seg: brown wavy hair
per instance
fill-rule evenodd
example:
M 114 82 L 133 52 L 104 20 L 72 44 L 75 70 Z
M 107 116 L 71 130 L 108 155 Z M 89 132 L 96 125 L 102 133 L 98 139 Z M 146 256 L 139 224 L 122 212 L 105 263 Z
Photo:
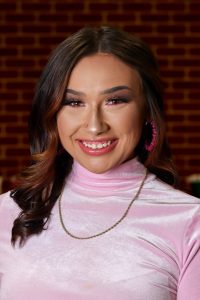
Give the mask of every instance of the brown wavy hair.
M 162 86 L 159 74 L 158 65 L 152 52 L 146 44 L 137 37 L 117 29 L 109 27 L 91 28 L 86 27 L 66 39 L 54 50 L 45 67 L 37 86 L 29 121 L 30 147 L 32 158 L 30 165 L 21 173 L 21 183 L 16 189 L 11 192 L 11 196 L 21 209 L 21 212 L 14 222 L 12 230 L 12 236 L 11 241 L 14 246 L 18 238 L 21 247 L 31 235 L 40 233 L 48 227 L 52 209 L 60 194 L 66 178 L 71 170 L 73 159 L 62 147 L 58 135 L 56 118 L 59 111 L 62 107 L 66 88 L 70 74 L 72 70 L 81 58 L 100 52 L 114 55 L 127 64 L 139 72 L 142 83 L 143 91 L 146 101 L 146 109 L 148 117 L 155 122 L 157 130 L 157 141 L 155 149 L 150 153 L 145 150 L 144 145 L 145 141 L 151 139 L 151 132 L 147 130 L 147 126 L 144 125 L 142 136 L 136 150 L 139 159 L 150 171 L 154 173 L 162 180 L 170 184 L 174 184 L 175 174 L 170 152 L 166 139 L 163 110 Z

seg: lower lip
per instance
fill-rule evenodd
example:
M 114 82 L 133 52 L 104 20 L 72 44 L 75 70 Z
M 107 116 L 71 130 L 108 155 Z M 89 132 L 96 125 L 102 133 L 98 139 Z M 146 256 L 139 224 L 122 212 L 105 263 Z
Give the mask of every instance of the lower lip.
M 87 147 L 80 141 L 78 141 L 80 147 L 83 151 L 83 152 L 93 156 L 99 156 L 110 152 L 114 149 L 118 142 L 118 140 L 113 141 L 109 146 L 108 146 L 104 148 L 98 149 L 92 149 L 88 147 Z

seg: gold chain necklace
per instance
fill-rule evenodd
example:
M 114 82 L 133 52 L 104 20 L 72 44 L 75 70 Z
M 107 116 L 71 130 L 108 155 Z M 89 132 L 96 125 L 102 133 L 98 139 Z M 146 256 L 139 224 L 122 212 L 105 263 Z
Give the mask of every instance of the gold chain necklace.
M 61 204 L 62 192 L 61 194 L 58 201 L 59 211 L 59 215 L 61 224 L 63 229 L 66 233 L 68 235 L 72 237 L 73 238 L 83 240 L 87 239 L 91 239 L 102 235 L 113 229 L 115 227 L 120 223 L 122 222 L 122 221 L 127 215 L 133 203 L 139 195 L 141 191 L 148 174 L 148 173 L 147 169 L 144 177 L 138 190 L 136 194 L 129 204 L 126 210 L 120 219 L 115 223 L 111 226 L 105 230 L 99 233 L 95 234 L 91 236 L 84 237 L 80 237 L 73 234 L 67 229 L 64 223 L 64 222 L 61 209 Z

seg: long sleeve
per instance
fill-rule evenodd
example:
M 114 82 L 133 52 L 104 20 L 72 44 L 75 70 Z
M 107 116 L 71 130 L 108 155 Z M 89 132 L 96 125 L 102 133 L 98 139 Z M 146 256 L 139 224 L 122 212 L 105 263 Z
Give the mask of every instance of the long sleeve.
M 8 193 L 0 196 L 0 300 L 39 300 L 43 299 L 54 300 L 143 300 L 200 300 L 200 200 L 174 189 L 158 180 L 154 175 L 148 174 L 147 179 L 139 196 L 134 203 L 126 217 L 117 226 L 107 233 L 96 238 L 85 240 L 74 239 L 67 235 L 61 226 L 58 201 L 53 208 L 47 230 L 42 231 L 40 235 L 33 235 L 21 249 L 17 246 L 13 248 L 10 241 L 13 222 L 21 211 Z M 77 236 L 88 236 L 101 232 L 116 223 L 126 210 L 131 200 L 137 192 L 145 172 L 144 167 L 135 161 L 131 161 L 105 174 L 91 174 L 79 167 L 75 168 L 68 179 L 63 190 L 61 201 L 63 219 L 67 229 Z
M 186 232 L 183 247 L 183 264 L 179 279 L 177 295 L 177 300 L 200 300 L 200 209 L 190 222 Z

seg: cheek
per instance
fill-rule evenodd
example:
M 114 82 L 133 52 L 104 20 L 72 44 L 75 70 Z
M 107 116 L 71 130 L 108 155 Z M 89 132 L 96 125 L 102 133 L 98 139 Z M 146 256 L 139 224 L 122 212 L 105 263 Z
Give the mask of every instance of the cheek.
M 75 121 L 79 118 L 75 118 L 66 113 L 67 112 L 62 111 L 58 114 L 57 121 L 57 126 L 59 135 L 61 140 L 62 140 L 62 137 L 66 137 L 72 135 L 76 130 L 78 126 L 77 121 Z
M 136 135 L 140 134 L 142 129 L 143 123 L 143 113 L 137 110 L 129 110 L 129 111 L 118 119 L 118 127 L 120 132 L 130 134 Z

